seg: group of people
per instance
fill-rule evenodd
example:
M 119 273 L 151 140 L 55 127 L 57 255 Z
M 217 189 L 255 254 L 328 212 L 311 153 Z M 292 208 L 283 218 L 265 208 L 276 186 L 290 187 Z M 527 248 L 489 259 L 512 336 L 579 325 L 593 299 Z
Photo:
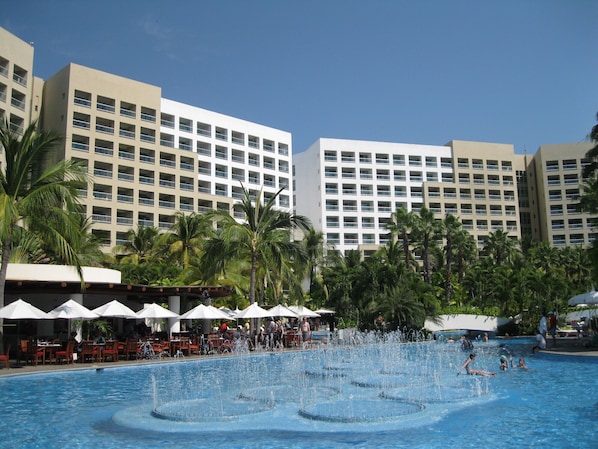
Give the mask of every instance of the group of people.
M 476 358 L 476 353 L 470 353 L 468 357 L 462 366 L 462 369 L 465 369 L 466 373 L 470 375 L 493 376 L 497 374 L 497 372 L 478 369 L 474 369 L 472 365 Z M 511 368 L 514 368 L 513 363 L 513 355 L 508 356 L 504 354 L 501 354 L 499 359 L 500 367 L 500 371 L 507 371 Z M 528 368 L 526 364 L 524 359 L 520 357 L 516 368 L 521 369 L 527 370 Z

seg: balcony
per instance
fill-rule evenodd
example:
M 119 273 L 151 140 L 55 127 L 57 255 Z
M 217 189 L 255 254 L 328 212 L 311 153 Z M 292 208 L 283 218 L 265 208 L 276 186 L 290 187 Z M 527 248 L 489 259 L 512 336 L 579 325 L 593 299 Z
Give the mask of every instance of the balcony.
M 111 217 L 110 215 L 96 214 L 92 214 L 92 218 L 93 222 L 100 223 L 111 223 Z
M 94 175 L 99 177 L 108 178 L 112 178 L 113 173 L 111 170 L 101 169 L 96 168 L 95 170 L 94 168 Z
M 112 199 L 112 194 L 110 193 L 105 192 L 101 191 L 94 191 L 93 194 L 93 198 L 99 200 L 107 201 L 111 201 Z
M 134 202 L 134 197 L 130 195 L 118 194 L 117 197 L 117 202 L 131 204 Z

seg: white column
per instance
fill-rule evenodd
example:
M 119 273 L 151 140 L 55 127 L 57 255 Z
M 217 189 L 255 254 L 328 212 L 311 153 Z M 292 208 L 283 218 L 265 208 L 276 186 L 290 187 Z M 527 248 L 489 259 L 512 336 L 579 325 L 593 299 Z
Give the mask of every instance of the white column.
M 168 299 L 169 310 L 170 310 L 180 315 L 180 296 L 169 296 Z M 180 332 L 180 318 L 169 318 L 169 334 L 171 335 L 175 332 Z

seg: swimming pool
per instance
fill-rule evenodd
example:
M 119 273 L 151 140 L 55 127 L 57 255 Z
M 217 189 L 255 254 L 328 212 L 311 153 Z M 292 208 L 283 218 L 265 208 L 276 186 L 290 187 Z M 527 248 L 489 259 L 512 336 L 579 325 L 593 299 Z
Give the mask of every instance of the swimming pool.
M 530 356 L 530 342 L 509 344 L 516 358 L 523 353 L 530 370 L 514 370 L 491 377 L 465 376 L 459 368 L 467 356 L 455 343 L 400 344 L 388 342 L 375 345 L 198 360 L 137 366 L 8 377 L 0 379 L 1 392 L 0 415 L 1 446 L 15 448 L 118 448 L 179 449 L 224 446 L 228 448 L 409 448 L 503 448 L 517 446 L 529 448 L 597 448 L 598 399 L 595 386 L 598 375 L 598 363 L 585 363 L 578 358 L 568 357 L 557 360 Z M 498 342 L 476 344 L 476 368 L 498 370 Z

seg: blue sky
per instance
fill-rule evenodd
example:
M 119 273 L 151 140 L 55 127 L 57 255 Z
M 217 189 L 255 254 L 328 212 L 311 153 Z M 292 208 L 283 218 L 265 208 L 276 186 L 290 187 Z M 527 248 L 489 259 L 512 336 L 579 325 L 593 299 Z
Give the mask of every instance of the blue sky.
M 46 79 L 71 62 L 159 86 L 163 97 L 292 132 L 295 153 L 305 150 L 319 137 L 340 138 L 442 145 L 453 139 L 511 143 L 517 152 L 532 154 L 543 144 L 585 141 L 598 113 L 598 68 L 596 23 L 598 0 L 296 0 L 142 1 L 25 0 L 5 2 L 0 15 L 0 25 L 23 40 L 35 42 L 34 74 Z

